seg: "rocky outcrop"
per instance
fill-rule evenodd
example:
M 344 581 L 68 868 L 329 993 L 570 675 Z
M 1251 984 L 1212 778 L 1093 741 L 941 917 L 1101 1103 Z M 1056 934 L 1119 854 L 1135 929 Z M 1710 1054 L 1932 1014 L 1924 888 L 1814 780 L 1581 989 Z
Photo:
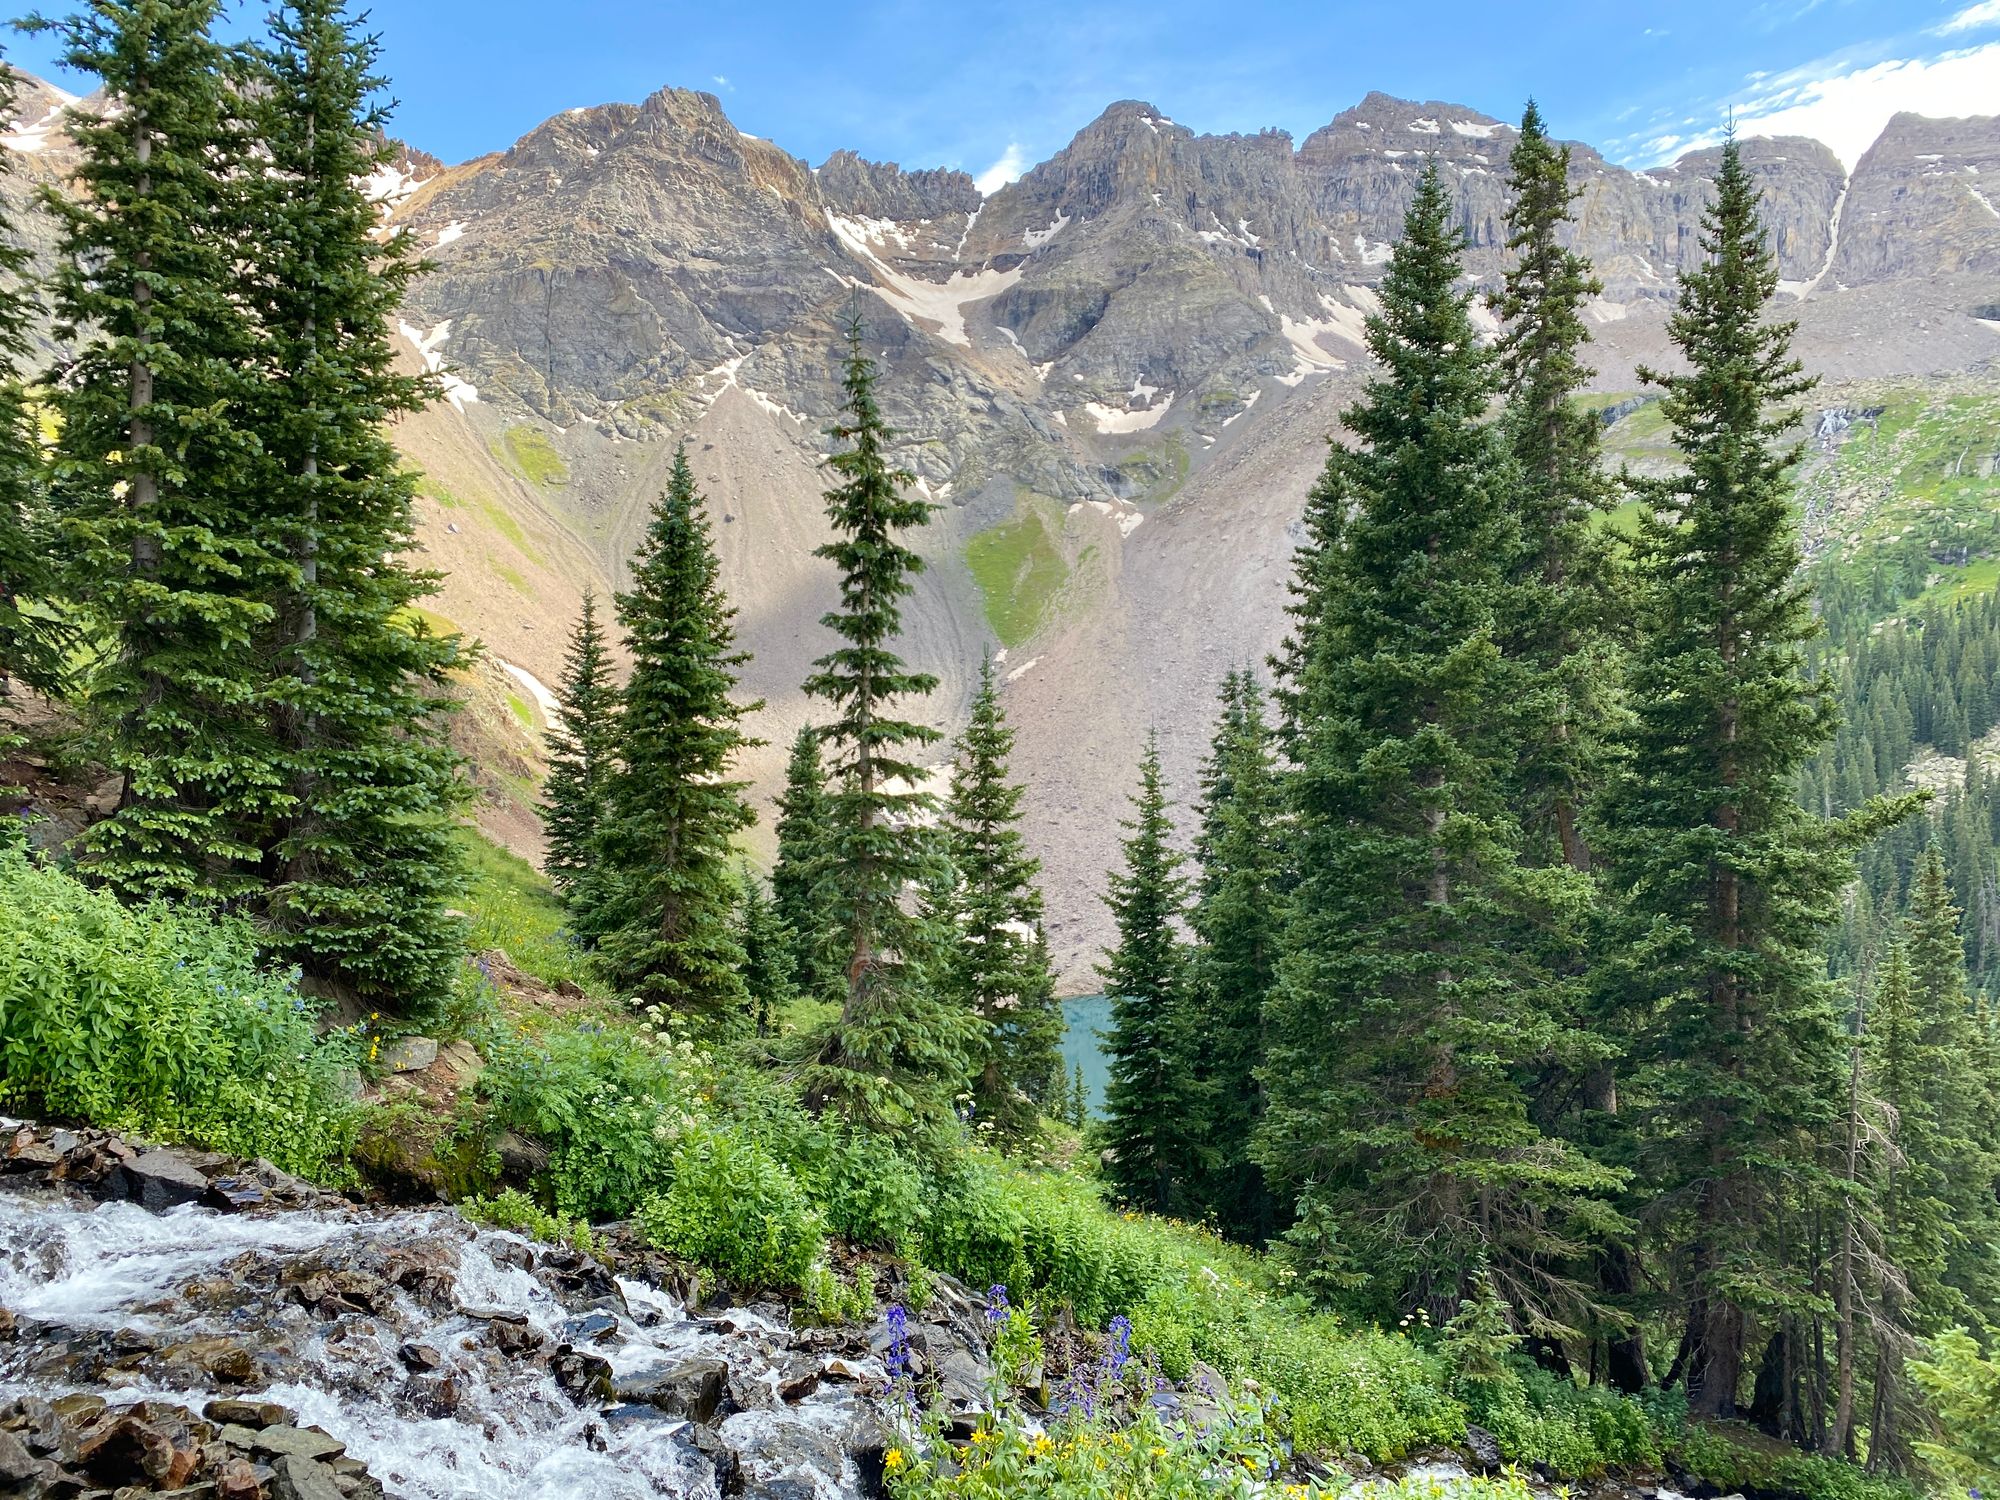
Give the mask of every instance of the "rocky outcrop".
M 1941 276 L 2000 273 L 2000 122 L 1993 119 L 1933 119 L 1906 113 L 1895 116 L 1857 166 L 1840 221 L 1840 242 L 1831 267 L 1831 278 L 1848 286 Z
M 905 172 L 897 165 L 868 162 L 850 150 L 835 151 L 816 171 L 819 188 L 829 208 L 851 217 L 891 220 L 901 222 L 951 219 L 954 215 L 960 223 L 981 207 L 982 196 L 969 175 L 957 170 L 928 169 Z
M 345 1445 L 318 1427 L 300 1427 L 295 1413 L 276 1403 L 221 1398 L 208 1401 L 200 1413 L 161 1399 L 119 1404 L 89 1393 L 47 1399 L 29 1394 L 0 1409 L 0 1492 L 26 1500 L 114 1492 L 123 1500 L 158 1493 L 200 1500 L 380 1500 L 385 1489 L 361 1461 L 347 1455 Z

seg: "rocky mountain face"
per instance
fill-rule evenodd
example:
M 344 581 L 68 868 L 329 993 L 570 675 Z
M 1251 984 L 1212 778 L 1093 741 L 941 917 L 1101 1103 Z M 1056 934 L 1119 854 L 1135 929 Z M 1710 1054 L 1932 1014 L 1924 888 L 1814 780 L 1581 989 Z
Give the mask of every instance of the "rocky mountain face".
M 1471 284 L 1491 288 L 1505 267 L 1506 163 L 1514 128 L 1461 106 L 1371 95 L 1298 143 L 1282 132 L 1204 136 L 1140 101 L 1114 103 L 1052 158 L 988 197 L 956 170 L 907 170 L 840 151 L 816 168 L 734 128 L 714 95 L 667 88 L 642 102 L 568 111 L 503 151 L 450 168 L 408 151 L 376 183 L 386 234 L 408 234 L 435 265 L 414 287 L 402 329 L 411 357 L 445 373 L 451 401 L 403 426 L 403 447 L 426 472 L 425 543 L 453 574 L 436 610 L 482 637 L 523 684 L 553 681 L 578 590 L 615 584 L 678 442 L 706 485 L 769 742 L 781 748 L 811 712 L 796 686 L 830 640 L 818 623 L 834 592 L 812 550 L 824 537 L 818 469 L 837 395 L 839 328 L 859 315 L 904 465 L 938 510 L 922 544 L 932 565 L 909 611 L 908 655 L 944 682 L 925 712 L 954 727 L 983 650 L 999 652 L 1066 982 L 1083 990 L 1106 925 L 1097 900 L 1140 738 L 1159 725 L 1178 787 L 1190 792 L 1220 675 L 1261 659 L 1281 634 L 1284 580 L 1305 490 L 1366 367 L 1365 318 L 1420 171 L 1435 159 L 1459 200 Z M 1851 175 L 1815 140 L 1746 141 L 1808 366 L 1839 380 L 1987 369 L 2000 345 L 2000 120 L 1898 117 Z M 1637 173 L 1575 146 L 1576 239 L 1606 284 L 1589 309 L 1602 388 L 1633 390 L 1636 365 L 1668 357 L 1664 326 L 1677 271 L 1695 261 L 1713 151 Z M 60 164 L 60 112 L 31 88 L 20 96 L 8 200 Z M 770 747 L 747 769 L 768 792 L 782 765 Z

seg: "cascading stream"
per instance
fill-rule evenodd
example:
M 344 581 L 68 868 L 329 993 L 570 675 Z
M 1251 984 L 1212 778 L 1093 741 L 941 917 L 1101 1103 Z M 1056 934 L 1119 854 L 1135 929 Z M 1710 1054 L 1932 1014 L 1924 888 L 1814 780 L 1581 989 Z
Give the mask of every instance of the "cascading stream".
M 870 1420 L 864 1388 L 883 1377 L 874 1362 L 806 1370 L 790 1329 L 746 1309 L 703 1319 L 656 1289 L 628 1281 L 579 1289 L 549 1271 L 527 1242 L 441 1212 L 224 1214 L 193 1206 L 155 1215 L 130 1202 L 92 1206 L 53 1194 L 0 1192 L 0 1302 L 20 1320 L 21 1336 L 0 1348 L 0 1397 L 91 1391 L 118 1403 L 156 1397 L 199 1408 L 210 1395 L 251 1393 L 285 1405 L 345 1443 L 390 1493 L 411 1500 L 637 1500 L 660 1496 L 720 1500 L 716 1443 L 741 1463 L 745 1493 L 846 1500 L 862 1489 L 849 1451 Z M 709 1432 L 643 1402 L 579 1404 L 559 1383 L 547 1354 L 567 1345 L 608 1362 L 621 1390 L 708 1359 L 726 1366 L 726 1391 Z

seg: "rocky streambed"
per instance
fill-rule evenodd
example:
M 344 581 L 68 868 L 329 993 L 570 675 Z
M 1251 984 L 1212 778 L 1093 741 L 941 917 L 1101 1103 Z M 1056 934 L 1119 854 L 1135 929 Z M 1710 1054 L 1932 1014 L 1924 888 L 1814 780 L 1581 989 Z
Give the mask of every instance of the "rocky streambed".
M 111 1135 L 10 1124 L 0 1134 L 0 1495 L 135 1499 L 164 1492 L 191 1500 L 536 1500 L 767 1497 L 771 1500 L 842 1500 L 877 1492 L 884 1448 L 873 1401 L 885 1383 L 886 1328 L 799 1329 L 779 1305 L 709 1306 L 644 1274 L 619 1274 L 580 1254 L 473 1227 L 452 1211 L 371 1209 L 319 1191 L 264 1164 L 146 1148 Z M 976 1305 L 946 1285 L 910 1340 L 948 1403 L 976 1404 L 986 1366 Z

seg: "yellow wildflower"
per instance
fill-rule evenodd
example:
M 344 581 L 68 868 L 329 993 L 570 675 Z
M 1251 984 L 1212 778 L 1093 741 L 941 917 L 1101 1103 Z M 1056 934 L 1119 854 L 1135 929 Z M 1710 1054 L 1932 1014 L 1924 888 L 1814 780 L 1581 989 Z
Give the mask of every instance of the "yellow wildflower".
M 886 1471 L 894 1472 L 900 1469 L 906 1460 L 900 1449 L 891 1447 L 886 1453 L 884 1462 Z

